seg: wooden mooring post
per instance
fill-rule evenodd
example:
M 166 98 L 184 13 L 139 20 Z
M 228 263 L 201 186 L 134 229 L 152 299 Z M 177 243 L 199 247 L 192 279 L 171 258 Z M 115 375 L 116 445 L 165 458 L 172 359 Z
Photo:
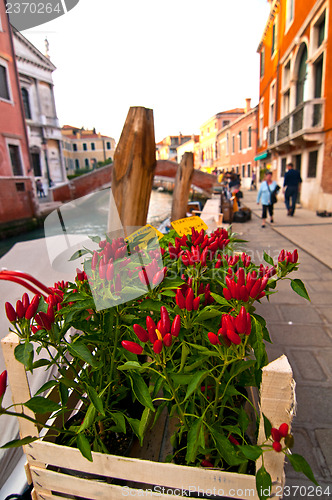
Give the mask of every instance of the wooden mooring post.
M 146 223 L 151 192 L 156 161 L 153 110 L 142 107 L 130 107 L 119 142 L 115 151 L 111 185 L 114 199 L 125 233 L 128 226 L 144 226 Z M 110 214 L 108 225 L 108 230 L 112 232 L 112 215 Z
M 188 200 L 191 184 L 192 177 L 194 172 L 193 152 L 185 152 L 178 167 L 175 179 L 175 185 L 173 193 L 173 197 L 171 219 L 173 221 L 182 218 L 186 217 Z

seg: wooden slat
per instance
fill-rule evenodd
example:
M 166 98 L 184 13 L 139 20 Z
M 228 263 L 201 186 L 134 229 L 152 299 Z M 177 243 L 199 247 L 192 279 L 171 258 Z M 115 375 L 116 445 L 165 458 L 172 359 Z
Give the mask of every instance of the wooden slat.
M 263 368 L 263 372 L 260 396 L 260 410 L 270 421 L 274 427 L 278 427 L 282 423 L 287 423 L 290 428 L 295 408 L 295 384 L 291 367 L 286 356 L 284 355 Z M 283 486 L 285 482 L 284 465 L 285 455 L 272 450 L 264 454 L 264 467 L 270 474 L 275 485 L 279 485 Z M 263 419 L 261 417 L 258 440 L 258 445 L 265 441 L 264 424 Z M 255 465 L 258 470 L 261 466 L 261 459 L 259 459 Z
M 40 442 L 33 442 L 29 446 L 33 457 L 40 462 L 65 469 L 73 469 L 88 473 L 125 480 L 141 482 L 154 485 L 157 479 L 159 485 L 172 488 L 183 488 L 188 489 L 194 485 L 204 490 L 215 487 L 221 484 L 227 484 L 228 488 L 248 487 L 255 487 L 255 477 L 247 475 L 200 468 L 155 462 L 144 460 L 97 453 L 92 452 L 93 462 L 86 461 L 78 449 L 64 447 L 50 443 Z M 32 471 L 33 465 L 32 459 L 31 466 Z
M 185 152 L 178 167 L 175 179 L 175 184 L 173 194 L 171 217 L 172 222 L 173 221 L 186 217 L 187 212 L 187 208 L 192 177 L 194 172 L 194 167 L 193 152 Z

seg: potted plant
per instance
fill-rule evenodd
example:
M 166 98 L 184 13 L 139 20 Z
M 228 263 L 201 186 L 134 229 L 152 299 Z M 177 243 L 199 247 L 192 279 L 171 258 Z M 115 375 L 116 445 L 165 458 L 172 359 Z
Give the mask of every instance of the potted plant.
M 78 448 L 86 460 L 91 461 L 101 453 L 114 455 L 116 451 L 108 446 L 115 432 L 118 442 L 131 431 L 136 435 L 141 446 L 148 429 L 157 432 L 160 415 L 164 412 L 172 419 L 174 430 L 171 439 L 174 451 L 166 458 L 186 468 L 196 466 L 209 472 L 219 470 L 235 474 L 253 472 L 256 476 L 257 495 L 261 499 L 270 497 L 272 481 L 264 463 L 265 454 L 284 454 L 296 470 L 301 470 L 317 485 L 309 466 L 303 457 L 291 453 L 293 439 L 287 422 L 275 422 L 262 415 L 265 438 L 257 445 L 255 433 L 249 436 L 250 423 L 259 424 L 260 415 L 249 396 L 248 388 L 261 386 L 263 369 L 268 363 L 264 342 L 271 342 L 265 320 L 255 312 L 255 303 L 274 293 L 280 280 L 289 279 L 292 289 L 304 298 L 309 298 L 303 283 L 287 276 L 299 268 L 297 249 L 292 252 L 281 251 L 277 262 L 264 253 L 265 264 L 255 265 L 246 253 L 238 254 L 233 251 L 239 239 L 229 231 L 219 228 L 210 234 L 193 228 L 186 228 L 178 234 L 173 230 L 159 241 L 138 232 L 128 239 L 107 237 L 103 240 L 94 238 L 100 249 L 79 251 L 72 258 L 85 258 L 82 269 L 78 269 L 75 283 L 58 283 L 30 300 L 27 294 L 14 306 L 6 302 L 7 315 L 19 340 L 15 348 L 15 357 L 28 372 L 43 367 L 49 370 L 56 365 L 58 375 L 42 386 L 36 395 L 22 402 L 24 410 L 15 412 L 9 407 L 0 409 L 0 413 L 15 414 L 30 422 L 40 422 L 37 417 L 26 413 L 26 408 L 36 414 L 44 413 L 53 419 L 44 418 L 42 425 L 48 432 L 48 438 L 61 438 L 61 443 Z M 8 444 L 34 446 L 39 436 L 34 435 Z M 5 391 L 6 375 L 5 371 L 0 378 L 0 399 Z M 79 420 L 68 424 L 67 419 L 78 410 Z M 34 361 L 36 345 L 38 353 L 44 353 L 42 359 Z M 5 272 L 5 278 L 13 279 L 15 273 Z M 254 463 L 258 460 L 262 463 L 256 471 Z M 128 479 L 126 473 L 117 477 Z M 51 395 L 44 394 L 51 388 Z

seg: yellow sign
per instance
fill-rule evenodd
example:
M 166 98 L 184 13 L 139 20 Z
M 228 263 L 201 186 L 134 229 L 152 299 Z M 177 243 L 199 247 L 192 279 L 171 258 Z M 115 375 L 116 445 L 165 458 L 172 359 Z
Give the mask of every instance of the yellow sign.
M 193 228 L 198 231 L 202 229 L 206 230 L 209 228 L 208 227 L 205 223 L 200 217 L 196 216 L 193 216 L 181 219 L 171 222 L 172 226 L 179 235 L 179 236 L 183 236 L 185 234 L 191 234 L 191 232 L 192 228 Z
M 148 224 L 137 230 L 126 238 L 126 241 L 130 244 L 134 242 L 134 240 L 137 240 L 137 245 L 141 248 L 145 248 L 150 240 L 156 238 L 157 236 L 159 240 L 164 236 L 162 233 L 152 226 Z

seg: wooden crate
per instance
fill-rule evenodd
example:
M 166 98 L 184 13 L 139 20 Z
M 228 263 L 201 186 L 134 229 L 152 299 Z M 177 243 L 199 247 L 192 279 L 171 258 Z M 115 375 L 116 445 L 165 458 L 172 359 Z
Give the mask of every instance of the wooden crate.
M 125 496 L 168 499 L 172 493 L 178 500 L 194 496 L 195 491 L 203 499 L 203 491 L 208 498 L 228 496 L 233 498 L 253 500 L 258 500 L 254 476 L 158 462 L 160 454 L 156 447 L 160 448 L 162 444 L 160 437 L 164 432 L 160 424 L 156 433 L 145 448 L 145 453 L 136 458 L 102 454 L 93 452 L 93 463 L 86 460 L 77 449 L 61 446 L 48 441 L 43 438 L 25 446 L 24 451 L 27 458 L 27 465 L 26 469 L 28 480 L 34 487 L 32 495 L 34 500 L 54 500 L 80 498 L 95 500 L 118 500 Z M 275 427 L 284 422 L 291 424 L 295 403 L 295 392 L 292 371 L 285 355 L 263 368 L 263 379 L 260 397 L 260 409 L 272 422 Z M 14 350 L 19 341 L 17 335 L 12 333 L 1 341 L 14 403 L 20 403 L 30 399 L 30 390 L 24 366 L 15 359 Z M 265 467 L 271 475 L 274 488 L 284 485 L 284 453 L 269 452 L 264 455 Z M 38 430 L 34 424 L 24 419 L 19 419 L 21 438 L 31 435 L 38 436 Z M 259 434 L 258 443 L 264 441 L 264 432 L 262 424 Z M 78 472 L 68 473 L 68 469 Z M 89 477 L 83 474 L 94 475 Z

